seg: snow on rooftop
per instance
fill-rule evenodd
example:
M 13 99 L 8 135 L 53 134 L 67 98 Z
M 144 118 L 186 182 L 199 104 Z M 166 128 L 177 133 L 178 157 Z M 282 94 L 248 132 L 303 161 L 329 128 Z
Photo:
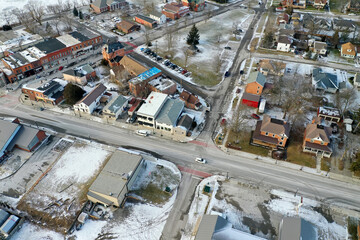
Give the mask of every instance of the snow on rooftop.
M 68 34 L 67 34 L 60 36 L 56 38 L 58 40 L 68 47 L 76 45 L 81 43 L 81 42 L 72 36 Z
M 139 116 L 140 115 L 144 115 L 151 116 L 155 117 L 155 116 L 159 111 L 167 99 L 167 94 L 160 93 L 156 92 L 151 92 L 151 93 L 145 101 L 138 111 Z
M 22 29 L 13 30 L 13 35 L 17 36 L 13 38 L 3 42 L 0 41 L 0 51 L 3 51 L 8 50 L 14 47 L 18 47 L 21 43 L 21 45 L 25 45 L 29 44 L 33 42 L 42 40 L 42 38 L 40 35 L 36 34 L 30 34 L 29 32 L 25 31 L 25 28 L 20 28 Z M 3 4 L 2 2 L 1 6 Z
M 160 77 L 150 81 L 149 84 L 153 86 L 160 91 L 163 91 L 169 88 L 175 84 L 172 80 L 167 78 Z
M 36 58 L 40 59 L 40 58 L 45 56 L 47 55 L 36 47 L 31 47 L 27 49 L 29 52 L 33 54 Z
M 37 61 L 38 59 L 31 54 L 32 53 L 27 50 L 22 50 L 24 51 L 19 52 L 29 63 Z
M 340 116 L 340 114 L 339 110 L 335 108 L 323 107 L 319 107 L 319 113 L 324 115 L 331 116 Z

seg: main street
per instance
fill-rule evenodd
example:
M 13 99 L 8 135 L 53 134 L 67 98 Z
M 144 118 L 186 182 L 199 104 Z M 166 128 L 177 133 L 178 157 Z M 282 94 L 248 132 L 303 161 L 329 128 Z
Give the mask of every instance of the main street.
M 343 206 L 360 211 L 360 198 L 358 198 L 358 185 L 342 182 L 316 175 L 305 173 L 304 172 L 266 163 L 246 157 L 231 156 L 218 149 L 211 143 L 204 146 L 190 143 L 180 143 L 155 137 L 141 137 L 126 129 L 123 129 L 109 125 L 49 111 L 38 111 L 26 106 L 20 104 L 15 107 L 1 108 L 0 113 L 6 116 L 15 116 L 25 120 L 36 121 L 38 125 L 52 128 L 57 131 L 76 136 L 94 139 L 103 143 L 116 146 L 141 150 L 146 152 L 155 153 L 159 157 L 170 160 L 176 164 L 211 173 L 224 175 L 228 172 L 230 177 L 234 177 L 249 180 L 260 185 L 264 184 L 294 192 L 298 189 L 298 193 L 304 196 L 312 197 L 327 203 Z M 194 158 L 200 155 L 209 160 L 207 165 L 198 164 L 194 162 Z

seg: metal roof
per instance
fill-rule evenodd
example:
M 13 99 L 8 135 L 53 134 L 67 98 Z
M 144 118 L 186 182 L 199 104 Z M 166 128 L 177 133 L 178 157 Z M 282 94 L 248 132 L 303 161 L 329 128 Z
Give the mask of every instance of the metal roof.
M 110 195 L 118 198 L 123 191 L 127 191 L 126 186 L 127 183 L 131 178 L 142 160 L 142 156 L 128 153 L 121 151 L 115 151 L 105 166 L 90 187 L 89 190 L 99 194 Z
M 8 147 L 11 143 L 21 127 L 19 124 L 3 120 L 0 120 L 0 157 L 3 156 L 4 152 Z
M 258 83 L 259 83 L 263 88 L 266 82 L 266 78 L 262 73 L 258 72 L 252 72 L 249 77 L 247 81 L 247 83 L 257 82 Z
M 162 123 L 173 126 L 176 126 L 177 121 L 184 108 L 184 102 L 180 100 L 176 99 L 169 99 L 165 102 L 164 106 L 161 109 L 157 117 L 156 118 L 156 122 Z
M 76 31 L 69 33 L 70 35 L 81 42 L 83 42 L 88 40 L 90 39 L 86 36 Z
M 27 149 L 28 149 L 28 147 L 36 136 L 37 134 L 40 130 L 26 126 L 23 125 L 18 133 L 16 137 L 16 146 L 17 144 L 20 148 Z
M 128 101 L 124 96 L 120 95 L 116 98 L 114 98 L 104 107 L 103 111 L 105 111 L 107 110 L 113 113 L 117 112 L 124 104 L 125 103 Z
M 138 115 L 143 115 L 150 116 L 156 118 L 158 114 L 163 106 L 167 99 L 167 94 L 160 93 L 156 92 L 151 92 L 147 99 L 145 101 L 137 112 Z
M 95 87 L 92 91 L 77 103 L 78 104 L 83 103 L 88 106 L 89 106 L 101 95 L 105 92 L 107 88 L 101 83 Z
M 317 234 L 316 230 L 312 224 L 299 217 L 284 217 L 281 223 L 281 227 L 279 231 L 279 240 L 297 240 L 301 239 L 312 240 L 316 240 L 317 238 Z

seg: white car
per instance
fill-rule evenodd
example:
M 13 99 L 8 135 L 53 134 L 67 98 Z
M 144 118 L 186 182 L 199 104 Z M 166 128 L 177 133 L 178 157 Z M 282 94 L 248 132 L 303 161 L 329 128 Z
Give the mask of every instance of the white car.
M 137 129 L 136 134 L 143 136 L 148 136 L 150 133 L 150 131 L 146 130 L 138 130 Z
M 208 162 L 203 158 L 200 158 L 198 157 L 196 158 L 195 159 L 196 162 L 204 164 Z

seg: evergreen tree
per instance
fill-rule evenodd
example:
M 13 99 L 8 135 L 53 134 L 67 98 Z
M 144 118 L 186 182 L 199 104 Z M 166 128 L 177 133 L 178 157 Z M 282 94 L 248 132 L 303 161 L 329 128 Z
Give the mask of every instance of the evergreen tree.
M 78 86 L 71 83 L 69 83 L 65 86 L 64 91 L 64 97 L 67 104 L 72 105 L 73 105 L 80 100 L 85 92 L 83 89 Z
M 312 53 L 310 50 L 306 53 L 305 58 L 306 59 L 311 59 Z
M 83 17 L 83 14 L 80 10 L 78 14 L 79 15 L 79 19 L 81 19 L 82 21 Z
M 265 34 L 263 42 L 263 46 L 266 48 L 272 48 L 274 40 L 274 35 L 273 31 L 267 31 Z
M 331 38 L 331 42 L 335 47 L 336 48 L 339 43 L 339 32 L 337 29 L 334 34 L 332 40 Z
M 199 41 L 200 37 L 199 32 L 195 25 L 196 24 L 194 24 L 189 33 L 187 37 L 187 44 L 190 45 L 194 46 L 194 47 L 199 44 Z
M 79 15 L 78 11 L 74 5 L 73 14 L 73 15 L 77 17 Z

